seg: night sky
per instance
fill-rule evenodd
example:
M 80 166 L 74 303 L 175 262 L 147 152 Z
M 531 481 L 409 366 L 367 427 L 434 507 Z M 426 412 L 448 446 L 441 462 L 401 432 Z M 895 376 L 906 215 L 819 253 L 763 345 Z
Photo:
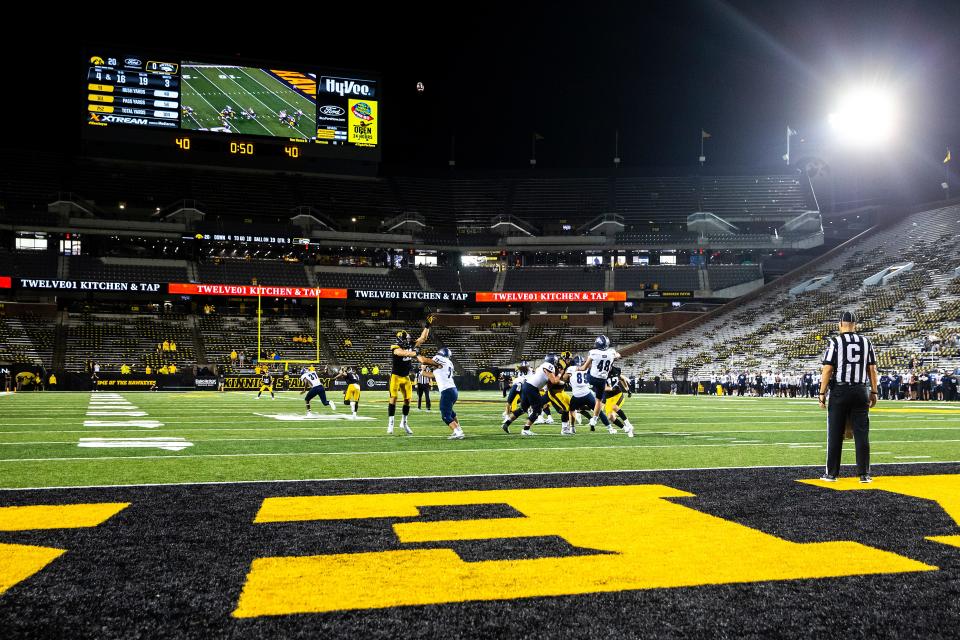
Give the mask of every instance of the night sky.
M 528 166 L 533 131 L 544 136 L 536 145 L 539 168 L 611 167 L 615 131 L 620 130 L 620 156 L 628 167 L 680 167 L 696 165 L 701 127 L 713 135 L 705 149 L 710 165 L 774 166 L 782 154 L 787 123 L 814 142 L 825 138 L 824 125 L 835 92 L 852 82 L 877 79 L 898 91 L 906 114 L 899 149 L 885 152 L 904 162 L 938 162 L 947 147 L 960 142 L 960 2 L 871 1 L 727 2 L 709 0 L 620 3 L 397 3 L 387 10 L 374 3 L 348 2 L 334 10 L 332 4 L 284 3 L 261 13 L 234 4 L 146 6 L 158 12 L 153 22 L 130 11 L 123 20 L 105 19 L 106 8 L 93 5 L 52 25 L 45 15 L 10 19 L 7 28 L 36 36 L 27 47 L 4 43 L 6 63 L 18 62 L 18 85 L 37 97 L 28 108 L 7 89 L 3 100 L 4 122 L 50 122 L 40 130 L 11 126 L 10 144 L 58 142 L 67 148 L 80 138 L 79 95 L 73 88 L 81 79 L 82 43 L 107 43 L 147 51 L 152 48 L 245 57 L 308 66 L 312 64 L 371 70 L 383 74 L 384 161 L 391 167 L 445 167 L 455 135 L 457 167 L 514 169 Z M 67 99 L 49 99 L 53 82 Z M 417 80 L 426 84 L 423 95 L 415 91 Z

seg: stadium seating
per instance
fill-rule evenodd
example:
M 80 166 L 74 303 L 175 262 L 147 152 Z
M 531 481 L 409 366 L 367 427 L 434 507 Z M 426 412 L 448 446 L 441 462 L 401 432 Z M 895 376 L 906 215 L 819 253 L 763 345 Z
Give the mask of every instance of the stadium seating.
M 235 351 L 244 354 L 244 366 L 248 369 L 252 367 L 257 356 L 257 320 L 251 315 L 215 314 L 198 316 L 198 324 L 204 344 L 207 363 L 216 365 L 227 372 L 239 369 L 239 360 L 233 361 L 229 355 Z M 260 330 L 261 349 L 266 360 L 273 353 L 286 360 L 316 360 L 316 321 L 307 315 L 288 312 L 281 314 L 265 312 Z M 309 342 L 293 342 L 295 336 L 305 337 Z
M 714 291 L 764 278 L 760 265 L 711 265 L 707 271 L 710 287 Z
M 592 267 L 528 267 L 507 270 L 503 290 L 508 291 L 601 291 L 605 289 L 605 274 L 603 270 Z
M 960 353 L 953 338 L 960 320 L 960 284 L 953 273 L 960 259 L 960 235 L 956 234 L 960 207 L 954 206 L 915 213 L 851 246 L 804 274 L 804 278 L 833 274 L 835 278 L 821 289 L 791 297 L 787 290 L 797 282 L 772 285 L 757 298 L 737 304 L 696 327 L 645 348 L 629 359 L 630 366 L 646 372 L 669 372 L 676 366 L 691 368 L 692 372 L 703 374 L 731 369 L 804 370 L 818 369 L 825 338 L 835 332 L 838 313 L 844 309 L 854 310 L 863 319 L 862 330 L 875 341 L 881 368 L 905 370 L 914 358 L 923 358 L 924 367 L 954 370 L 960 363 Z M 885 285 L 867 287 L 861 281 L 888 266 L 913 261 L 915 268 Z M 929 351 L 923 351 L 921 344 L 933 335 Z
M 280 261 L 231 259 L 221 259 L 199 263 L 198 268 L 198 276 L 203 283 L 232 284 L 240 284 L 247 285 L 255 283 L 259 285 L 296 286 L 310 286 L 304 266 L 297 262 L 292 263 Z
M 421 286 L 412 270 L 408 269 L 381 270 L 383 273 L 352 273 L 349 268 L 338 271 L 316 271 L 317 284 L 321 287 L 378 290 L 420 290 Z
M 649 288 L 656 284 L 662 290 L 694 291 L 701 289 L 697 267 L 684 265 L 661 265 L 659 266 L 638 266 L 615 269 L 615 289 L 628 291 Z
M 160 315 L 142 314 L 136 315 L 89 313 L 71 314 L 64 327 L 66 340 L 65 365 L 69 370 L 83 371 L 88 360 L 99 362 L 102 371 L 118 371 L 124 363 L 141 373 L 148 364 L 155 370 L 163 365 L 172 363 L 182 369 L 196 364 L 193 333 L 184 314 L 169 314 Z M 165 341 L 174 341 L 177 346 L 177 351 L 163 351 L 157 346 Z
M 52 365 L 55 327 L 52 318 L 45 318 L 35 314 L 25 314 L 21 316 L 0 316 L 0 363 L 42 365 L 48 368 Z
M 68 258 L 68 271 L 71 278 L 77 280 L 155 283 L 184 282 L 188 279 L 186 267 L 173 261 L 164 261 L 171 263 L 164 266 L 158 265 L 159 261 L 149 261 L 149 263 L 139 263 L 135 261 L 129 261 L 122 264 L 109 264 L 99 259 L 86 256 Z
M 50 249 L 43 251 L 31 251 L 25 250 L 11 251 L 0 247 L 0 275 L 7 275 L 32 278 L 50 279 L 58 277 L 58 257 L 56 252 Z

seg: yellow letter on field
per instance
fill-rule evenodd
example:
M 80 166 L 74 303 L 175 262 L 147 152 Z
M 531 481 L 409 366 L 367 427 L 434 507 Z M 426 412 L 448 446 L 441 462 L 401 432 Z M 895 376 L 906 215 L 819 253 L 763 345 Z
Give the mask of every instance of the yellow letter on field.
M 790 542 L 667 500 L 693 494 L 659 485 L 537 489 L 280 498 L 265 499 L 255 521 L 259 523 L 319 520 L 416 517 L 420 507 L 508 503 L 525 517 L 397 523 L 393 527 L 400 543 L 446 542 L 558 535 L 576 547 L 596 550 L 597 554 L 563 557 L 465 562 L 451 548 L 410 549 L 300 557 L 268 557 L 254 560 L 233 616 L 244 617 L 573 594 L 742 582 L 936 570 L 932 566 L 853 542 L 801 543 Z

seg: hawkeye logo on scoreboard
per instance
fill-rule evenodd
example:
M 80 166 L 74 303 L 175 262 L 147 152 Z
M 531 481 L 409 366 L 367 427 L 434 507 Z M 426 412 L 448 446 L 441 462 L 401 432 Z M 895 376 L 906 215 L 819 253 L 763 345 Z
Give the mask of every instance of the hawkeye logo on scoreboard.
M 348 141 L 357 145 L 375 146 L 377 142 L 377 102 L 370 100 L 348 100 Z
M 626 291 L 596 292 L 476 292 L 476 302 L 525 303 L 523 302 L 603 302 L 626 301 Z

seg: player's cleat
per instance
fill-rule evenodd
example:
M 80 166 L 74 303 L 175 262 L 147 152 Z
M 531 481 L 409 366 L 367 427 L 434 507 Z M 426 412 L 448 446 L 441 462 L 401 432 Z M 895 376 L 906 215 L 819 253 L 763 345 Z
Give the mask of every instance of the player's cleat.
M 448 440 L 461 440 L 465 438 L 465 434 L 460 429 L 456 429 L 448 438 Z
M 355 419 L 358 417 L 358 414 L 354 412 L 351 416 L 354 420 Z
M 529 429 L 524 429 L 520 432 L 522 436 L 534 436 L 539 435 Z
M 540 414 L 535 421 L 534 424 L 542 424 L 546 423 L 546 419 L 544 415 Z
M 510 433 L 509 428 L 509 423 L 505 421 L 504 421 L 501 426 L 502 430 L 506 433 L 508 434 Z
M 566 427 L 561 429 L 561 431 L 560 435 L 563 436 L 572 436 L 574 435 L 574 431 L 570 427 Z
M 608 426 L 608 433 L 612 435 L 617 434 L 618 432 L 616 428 L 612 426 Z
M 394 433 L 394 429 L 393 425 L 391 425 L 387 427 L 387 433 L 388 435 L 392 435 Z
M 859 482 L 863 484 L 872 483 L 873 481 L 872 476 L 868 474 L 864 475 L 861 475 L 859 481 Z
M 306 415 L 308 417 L 312 417 L 313 415 L 313 413 L 309 410 L 307 410 Z
M 632 425 L 625 428 L 625 431 L 628 437 L 631 438 L 635 437 L 634 429 L 633 429 Z
M 555 421 L 552 415 L 549 416 L 548 415 L 545 421 L 546 424 L 554 424 Z
M 401 425 L 407 435 L 413 435 L 413 432 L 406 422 L 402 422 Z
M 578 412 L 577 412 L 573 415 L 575 415 L 575 421 L 576 425 L 580 425 L 582 422 L 582 415 Z
M 821 481 L 828 482 L 837 482 L 837 476 L 830 475 L 825 473 L 819 478 Z
M 329 401 L 329 405 L 330 409 L 334 412 L 336 412 L 336 405 L 333 401 Z

